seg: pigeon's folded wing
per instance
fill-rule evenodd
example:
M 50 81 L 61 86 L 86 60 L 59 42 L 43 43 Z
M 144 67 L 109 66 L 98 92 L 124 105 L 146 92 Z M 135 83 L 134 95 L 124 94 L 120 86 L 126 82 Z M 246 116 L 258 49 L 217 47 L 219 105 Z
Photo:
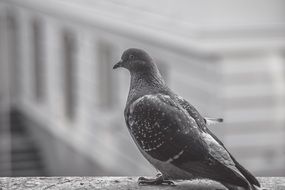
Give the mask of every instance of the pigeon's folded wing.
M 138 144 L 152 157 L 161 161 L 167 162 L 190 173 L 196 174 L 201 177 L 207 177 L 228 183 L 234 184 L 247 187 L 248 182 L 238 170 L 235 165 L 229 154 L 222 145 L 221 145 L 209 134 L 198 126 L 194 118 L 190 116 L 188 112 L 175 100 L 166 95 L 158 94 L 154 95 L 146 95 L 136 101 L 131 105 L 127 123 Z M 149 138 L 147 141 L 141 140 Z

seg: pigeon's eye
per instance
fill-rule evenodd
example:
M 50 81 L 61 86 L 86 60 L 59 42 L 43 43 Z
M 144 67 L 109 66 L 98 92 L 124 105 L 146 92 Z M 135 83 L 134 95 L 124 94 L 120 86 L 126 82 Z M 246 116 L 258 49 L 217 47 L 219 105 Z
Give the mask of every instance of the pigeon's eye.
M 134 55 L 129 55 L 129 59 L 131 60 L 134 59 Z

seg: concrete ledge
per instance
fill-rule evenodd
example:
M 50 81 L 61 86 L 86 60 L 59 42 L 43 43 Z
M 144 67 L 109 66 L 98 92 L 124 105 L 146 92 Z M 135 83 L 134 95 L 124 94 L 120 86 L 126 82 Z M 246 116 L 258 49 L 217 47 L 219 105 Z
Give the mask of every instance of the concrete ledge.
M 14 178 L 4 177 L 0 179 L 0 190 L 64 190 L 93 190 L 97 189 L 114 190 L 120 189 L 129 190 L 133 189 L 148 190 L 152 189 L 165 190 L 173 189 L 176 190 L 184 190 L 189 189 L 202 190 L 225 189 L 223 186 L 216 182 L 208 180 L 175 181 L 176 186 L 137 186 L 137 177 L 22 177 Z M 285 190 L 285 177 L 258 177 L 263 187 L 269 190 Z

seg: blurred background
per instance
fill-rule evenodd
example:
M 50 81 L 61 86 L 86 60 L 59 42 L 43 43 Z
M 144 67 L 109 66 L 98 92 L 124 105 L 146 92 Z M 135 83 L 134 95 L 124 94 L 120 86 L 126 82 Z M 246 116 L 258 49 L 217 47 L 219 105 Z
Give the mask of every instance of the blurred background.
M 129 86 L 129 74 L 126 70 L 113 71 L 112 67 L 119 59 L 124 50 L 131 47 L 143 48 L 154 57 L 163 75 L 170 87 L 193 104 L 206 117 L 223 117 L 225 122 L 211 128 L 240 162 L 257 176 L 285 176 L 285 0 L 204 0 L 200 1 L 188 0 L 158 0 L 154 1 L 132 0 L 0 0 L 0 176 L 99 175 L 154 175 L 155 171 L 140 154 L 131 139 L 124 122 L 123 113 Z

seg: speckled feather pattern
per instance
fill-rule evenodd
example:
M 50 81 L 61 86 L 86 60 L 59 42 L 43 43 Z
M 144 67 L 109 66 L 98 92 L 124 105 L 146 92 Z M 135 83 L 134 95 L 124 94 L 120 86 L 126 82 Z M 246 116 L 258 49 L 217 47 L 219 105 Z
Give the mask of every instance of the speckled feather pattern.
M 169 104 L 170 97 L 165 95 L 146 95 L 133 102 L 130 106 L 130 110 L 127 119 L 128 125 L 131 133 L 142 148 L 143 150 L 147 152 L 155 150 L 163 146 L 168 146 L 169 148 L 169 143 L 175 143 L 174 138 L 177 134 L 182 133 L 186 134 L 190 133 L 190 128 L 185 128 L 186 125 L 178 125 L 178 122 L 182 122 L 182 118 L 177 114 L 176 119 L 172 120 L 168 117 L 169 115 L 169 110 L 162 109 Z M 198 128 L 194 125 L 196 121 L 188 119 L 190 120 L 186 120 L 188 124 L 192 123 L 194 128 Z M 171 105 L 175 107 L 178 111 L 179 105 L 173 105 Z M 180 128 L 172 127 L 174 126 L 181 126 Z

